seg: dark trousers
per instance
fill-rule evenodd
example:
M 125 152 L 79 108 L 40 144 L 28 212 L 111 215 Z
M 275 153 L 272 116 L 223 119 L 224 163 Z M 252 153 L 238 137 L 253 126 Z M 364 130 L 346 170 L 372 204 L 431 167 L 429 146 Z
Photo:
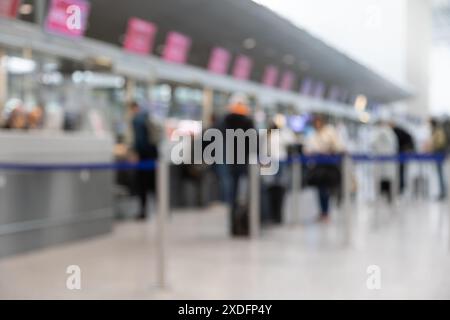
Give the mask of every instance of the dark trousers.
M 444 175 L 444 162 L 442 161 L 437 161 L 436 165 L 438 176 L 440 192 L 439 194 L 439 198 L 445 198 L 446 196 L 447 191 L 446 190 L 446 185 Z
M 136 171 L 136 181 L 137 193 L 139 201 L 140 208 L 139 209 L 139 213 L 141 217 L 147 217 L 147 199 L 149 191 L 154 193 L 155 189 L 155 170 L 146 169 L 146 170 L 142 169 Z M 153 159 L 146 157 L 141 156 L 139 161 L 144 162 L 150 161 Z
M 227 192 L 229 196 L 230 217 L 231 225 L 232 225 L 236 218 L 234 215 L 236 214 L 238 205 L 238 195 L 243 193 L 247 191 L 238 189 L 243 187 L 239 185 L 240 178 L 244 177 L 244 178 L 248 176 L 248 167 L 245 165 L 230 165 L 228 168 L 228 172 L 230 176 L 230 182 L 229 186 L 230 190 Z
M 318 187 L 318 197 L 321 213 L 322 217 L 326 217 L 330 214 L 329 213 L 330 191 L 328 187 L 323 186 L 319 186 L 321 187 Z
M 399 166 L 399 193 L 402 194 L 403 194 L 406 185 L 405 180 L 405 171 L 406 167 L 404 163 L 400 163 Z
M 386 179 L 382 179 L 380 183 L 380 194 L 386 196 L 388 203 L 392 203 L 393 199 L 392 200 L 392 195 L 391 190 L 392 186 L 391 181 Z

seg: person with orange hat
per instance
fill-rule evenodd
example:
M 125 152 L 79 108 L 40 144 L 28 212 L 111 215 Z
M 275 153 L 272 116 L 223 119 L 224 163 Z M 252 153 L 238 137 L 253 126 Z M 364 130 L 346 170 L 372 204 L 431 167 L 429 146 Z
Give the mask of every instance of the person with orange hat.
M 238 182 L 242 179 L 247 177 L 250 152 L 250 148 L 249 141 L 246 141 L 245 154 L 245 164 L 238 164 L 238 152 L 242 154 L 242 150 L 238 150 L 238 146 L 225 135 L 225 159 L 229 160 L 226 153 L 230 152 L 230 148 L 234 148 L 233 152 L 234 160 L 226 165 L 228 175 L 230 179 L 228 194 L 228 201 L 230 208 L 230 221 L 231 233 L 233 236 L 246 235 L 249 227 L 244 224 L 249 220 L 245 216 L 247 213 L 245 208 L 240 207 L 237 202 L 238 194 L 244 193 L 244 190 L 239 190 L 243 186 Z M 251 110 L 248 105 L 248 101 L 245 95 L 237 94 L 231 97 L 228 109 L 230 113 L 225 116 L 223 123 L 223 129 L 226 131 L 231 130 L 235 131 L 241 129 L 245 132 L 255 128 L 253 121 L 250 117 Z

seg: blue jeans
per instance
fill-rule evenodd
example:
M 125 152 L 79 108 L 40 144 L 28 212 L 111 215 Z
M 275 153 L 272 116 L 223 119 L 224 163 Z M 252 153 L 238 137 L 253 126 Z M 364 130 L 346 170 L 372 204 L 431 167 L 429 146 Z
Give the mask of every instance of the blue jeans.
M 330 192 L 327 187 L 320 186 L 322 187 L 318 187 L 318 197 L 321 213 L 322 216 L 327 217 L 329 213 Z
M 214 169 L 219 179 L 220 193 L 221 197 L 221 201 L 225 202 L 227 204 L 231 202 L 231 194 L 230 196 L 231 188 L 231 179 L 227 164 L 214 164 Z

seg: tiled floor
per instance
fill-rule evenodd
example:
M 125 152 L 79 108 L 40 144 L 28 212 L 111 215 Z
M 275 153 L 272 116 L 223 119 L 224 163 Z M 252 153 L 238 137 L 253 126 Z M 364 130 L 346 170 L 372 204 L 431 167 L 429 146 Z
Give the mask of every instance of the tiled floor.
M 450 299 L 450 251 L 448 247 L 448 208 L 442 203 L 402 203 L 394 212 L 381 205 L 377 215 L 368 204 L 355 209 L 352 231 L 353 241 L 350 247 L 344 246 L 342 240 L 343 222 L 338 211 L 334 212 L 333 221 L 327 226 L 309 223 L 313 211 L 305 208 L 299 224 L 289 223 L 293 220 L 290 216 L 285 226 L 265 230 L 258 241 L 232 240 L 226 235 L 226 209 L 216 205 L 204 211 L 176 212 L 169 223 L 170 238 L 167 273 L 170 287 L 162 291 L 156 287 L 155 234 L 154 219 L 147 223 L 128 222 L 119 224 L 110 235 L 0 260 L 0 298 L 7 299 L 25 298 L 90 299 L 223 299 L 392 299 L 396 298 L 407 299 L 426 298 Z M 66 266 L 80 265 L 82 272 L 82 290 L 74 291 L 66 290 Z M 369 265 L 378 265 L 381 269 L 381 290 L 368 290 L 366 284 L 368 276 L 366 270 Z

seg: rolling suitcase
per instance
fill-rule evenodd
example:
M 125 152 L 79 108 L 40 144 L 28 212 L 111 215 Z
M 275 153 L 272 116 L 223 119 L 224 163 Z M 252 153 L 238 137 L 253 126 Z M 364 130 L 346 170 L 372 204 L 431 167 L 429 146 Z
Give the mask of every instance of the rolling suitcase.
M 273 185 L 268 188 L 269 205 L 270 215 L 270 216 L 273 223 L 277 224 L 281 224 L 283 221 L 283 204 L 285 193 L 285 187 L 284 187 L 280 185 Z
M 231 233 L 233 237 L 245 237 L 249 236 L 250 232 L 249 223 L 249 204 L 247 196 L 248 192 L 248 181 L 246 176 L 242 176 L 239 180 L 238 184 L 236 204 L 233 206 L 231 214 Z

